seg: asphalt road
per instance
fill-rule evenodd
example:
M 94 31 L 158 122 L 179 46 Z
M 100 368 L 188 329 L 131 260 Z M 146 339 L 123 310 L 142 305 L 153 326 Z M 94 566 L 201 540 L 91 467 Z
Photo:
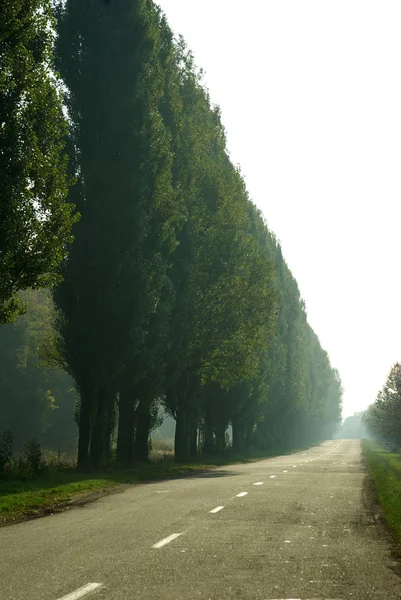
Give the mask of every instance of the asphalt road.
M 342 600 L 401 600 L 401 580 L 396 573 L 387 537 L 375 521 L 363 500 L 365 475 L 359 441 L 337 439 L 307 451 L 249 464 L 220 468 L 210 473 L 186 478 L 129 487 L 122 493 L 105 497 L 95 503 L 57 515 L 0 529 L 0 600 L 77 600 L 82 597 L 97 600 L 192 600 L 259 599 Z

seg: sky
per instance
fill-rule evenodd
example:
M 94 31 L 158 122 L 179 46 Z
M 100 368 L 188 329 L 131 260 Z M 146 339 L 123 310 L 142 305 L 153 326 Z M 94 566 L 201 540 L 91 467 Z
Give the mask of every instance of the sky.
M 195 57 L 195 63 L 205 71 L 205 82 L 213 102 L 220 105 L 232 162 L 241 166 L 251 198 L 262 211 L 270 228 L 281 242 L 286 260 L 298 283 L 307 308 L 308 319 L 341 376 L 344 388 L 344 417 L 361 410 L 374 401 L 393 363 L 401 360 L 401 234 L 401 34 L 401 1 L 315 0 L 249 0 L 245 3 L 237 0 L 158 0 L 174 32 L 182 34 Z

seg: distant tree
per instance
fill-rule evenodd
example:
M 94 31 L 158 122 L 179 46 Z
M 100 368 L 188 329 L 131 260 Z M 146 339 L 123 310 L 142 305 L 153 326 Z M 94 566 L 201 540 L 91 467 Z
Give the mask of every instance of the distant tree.
M 385 384 L 378 394 L 375 403 L 368 408 L 364 421 L 370 433 L 381 442 L 386 444 L 394 451 L 399 452 L 401 449 L 401 364 L 396 363 L 391 369 Z
M 51 0 L 17 0 L 0 2 L 0 173 L 1 189 L 0 212 L 0 324 L 10 322 L 25 309 L 24 304 L 17 292 L 31 287 L 48 287 L 60 280 L 59 265 L 66 255 L 68 244 L 71 240 L 71 226 L 76 219 L 73 215 L 73 206 L 65 201 L 68 189 L 67 160 L 65 149 L 66 125 L 62 110 L 61 98 L 57 87 L 58 81 L 53 69 L 53 22 Z
M 336 438 L 361 439 L 367 436 L 366 426 L 364 422 L 365 412 L 363 411 L 354 414 L 354 415 L 347 417 L 339 428 L 336 433 Z

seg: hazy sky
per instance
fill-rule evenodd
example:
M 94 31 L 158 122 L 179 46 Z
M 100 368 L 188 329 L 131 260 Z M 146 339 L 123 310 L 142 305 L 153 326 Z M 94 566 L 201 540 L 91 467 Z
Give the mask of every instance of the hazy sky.
M 197 64 L 206 71 L 205 80 L 213 101 L 221 106 L 232 161 L 240 164 L 253 200 L 263 212 L 269 225 L 282 243 L 284 255 L 298 283 L 307 307 L 308 319 L 341 375 L 345 389 L 344 414 L 349 415 L 373 401 L 392 364 L 401 360 L 401 221 L 401 1 L 338 0 L 248 0 L 159 0 L 174 31 L 183 35 L 194 53 Z

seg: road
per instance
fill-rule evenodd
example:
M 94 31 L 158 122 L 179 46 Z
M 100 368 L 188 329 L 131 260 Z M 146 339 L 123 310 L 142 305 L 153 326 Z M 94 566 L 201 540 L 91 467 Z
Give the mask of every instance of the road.
M 401 600 L 401 583 L 392 560 L 387 537 L 364 506 L 363 493 L 365 475 L 359 440 L 334 440 L 306 451 L 253 463 L 220 468 L 212 472 L 187 478 L 127 487 L 123 493 L 105 497 L 94 503 L 60 514 L 0 529 L 0 600 L 77 600 L 81 598 L 95 600 L 190 600 L 260 599 L 367 600 L 372 599 Z

